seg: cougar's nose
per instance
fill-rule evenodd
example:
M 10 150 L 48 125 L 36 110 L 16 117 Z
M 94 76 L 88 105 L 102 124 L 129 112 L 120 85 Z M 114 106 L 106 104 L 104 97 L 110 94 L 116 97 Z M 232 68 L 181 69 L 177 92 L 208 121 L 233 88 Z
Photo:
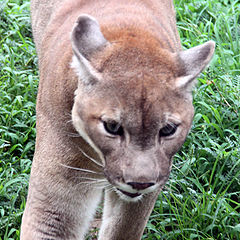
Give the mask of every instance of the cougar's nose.
M 151 183 L 146 183 L 132 182 L 127 182 L 128 186 L 129 185 L 134 189 L 139 190 L 143 190 L 150 187 L 154 185 L 154 183 L 149 182 Z

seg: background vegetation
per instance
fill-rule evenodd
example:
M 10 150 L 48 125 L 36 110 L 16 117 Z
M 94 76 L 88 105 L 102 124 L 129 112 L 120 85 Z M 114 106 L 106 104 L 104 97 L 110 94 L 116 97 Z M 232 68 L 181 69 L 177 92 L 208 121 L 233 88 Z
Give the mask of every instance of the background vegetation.
M 239 1 L 218 0 L 175 0 L 179 30 L 183 46 L 189 48 L 211 39 L 216 41 L 216 54 L 209 68 L 199 78 L 199 83 L 194 93 L 194 104 L 196 112 L 192 129 L 182 149 L 175 157 L 172 174 L 167 186 L 160 195 L 143 236 L 144 240 L 159 239 L 211 239 L 222 240 L 231 239 L 236 240 L 240 239 L 240 115 L 240 5 Z M 0 240 L 19 239 L 19 232 L 22 213 L 25 205 L 28 181 L 34 148 L 35 128 L 35 101 L 37 90 L 38 75 L 36 55 L 32 38 L 30 25 L 29 0 L 0 0 L 0 143 Z

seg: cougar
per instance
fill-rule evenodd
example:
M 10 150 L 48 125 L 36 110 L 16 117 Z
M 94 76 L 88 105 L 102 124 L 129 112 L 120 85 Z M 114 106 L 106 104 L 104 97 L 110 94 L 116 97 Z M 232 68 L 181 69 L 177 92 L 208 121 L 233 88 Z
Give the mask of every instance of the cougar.
M 85 237 L 98 205 L 103 196 L 104 201 L 102 221 L 98 239 L 103 240 L 140 240 L 146 224 L 159 193 L 168 179 L 171 169 L 173 156 L 181 147 L 190 129 L 194 113 L 192 102 L 192 89 L 196 78 L 209 62 L 214 52 L 215 44 L 211 41 L 187 50 L 182 50 L 176 26 L 175 12 L 172 0 L 31 0 L 32 28 L 39 61 L 40 78 L 36 109 L 37 115 L 37 131 L 35 151 L 30 178 L 28 196 L 21 226 L 21 240 L 81 240 Z

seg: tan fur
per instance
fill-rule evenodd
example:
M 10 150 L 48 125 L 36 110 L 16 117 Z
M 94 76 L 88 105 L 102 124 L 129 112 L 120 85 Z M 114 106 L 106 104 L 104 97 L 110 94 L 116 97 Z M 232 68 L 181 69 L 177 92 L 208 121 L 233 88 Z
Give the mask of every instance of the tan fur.
M 105 197 L 103 221 L 99 236 L 100 240 L 136 240 L 141 239 L 144 228 L 158 195 L 168 178 L 171 168 L 171 159 L 183 143 L 191 126 L 194 111 L 192 105 L 191 91 L 194 79 L 211 59 L 214 49 L 214 43 L 210 42 L 186 51 L 182 51 L 176 25 L 173 4 L 171 0 L 109 0 L 60 0 L 56 1 L 32 0 L 31 5 L 33 32 L 39 59 L 40 78 L 37 105 L 37 131 L 36 146 L 30 180 L 28 197 L 21 228 L 21 240 L 59 239 L 74 240 L 83 240 L 105 188 Z M 122 126 L 123 134 L 113 135 L 108 132 L 104 124 L 114 120 Z M 176 132 L 167 137 L 159 134 L 168 124 L 178 126 Z

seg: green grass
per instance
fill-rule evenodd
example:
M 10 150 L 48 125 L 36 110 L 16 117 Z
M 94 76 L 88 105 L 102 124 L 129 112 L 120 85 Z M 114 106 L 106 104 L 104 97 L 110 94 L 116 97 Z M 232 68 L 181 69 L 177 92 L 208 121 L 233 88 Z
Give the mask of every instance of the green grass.
M 159 197 L 144 234 L 143 239 L 147 240 L 162 239 L 193 239 L 240 240 L 240 234 L 240 101 L 240 1 L 216 0 L 175 0 L 178 22 L 178 26 L 183 46 L 189 48 L 211 39 L 216 41 L 216 53 L 210 67 L 199 78 L 199 83 L 194 93 L 194 104 L 196 112 L 192 129 L 181 151 L 176 155 L 172 172 L 169 182 Z M 38 75 L 36 61 L 36 55 L 31 34 L 29 12 L 29 2 L 25 0 L 2 0 L 0 6 L 0 159 L 0 240 L 19 239 L 19 232 L 22 213 L 25 205 L 28 181 L 34 148 L 35 128 L 35 103 Z
M 36 55 L 33 43 L 30 29 L 29 8 L 29 1 L 3 1 L 0 5 L 0 136 L 1 134 L 0 143 L 0 239 L 19 239 L 19 231 L 21 220 L 21 216 L 24 209 L 29 175 L 34 148 L 35 130 L 35 101 L 37 89 L 37 78 Z

